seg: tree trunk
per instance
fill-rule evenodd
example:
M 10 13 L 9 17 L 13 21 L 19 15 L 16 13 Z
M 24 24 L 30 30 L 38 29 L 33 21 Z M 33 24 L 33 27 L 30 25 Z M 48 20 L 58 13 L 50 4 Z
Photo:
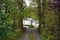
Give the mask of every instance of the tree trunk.
M 20 14 L 19 14 L 20 16 L 19 16 L 19 26 L 21 28 L 21 30 L 24 30 L 24 28 L 23 28 L 23 13 L 22 13 L 23 12 L 23 0 L 18 0 L 18 6 L 20 11 Z M 21 15 L 22 14 L 22 15 Z
M 38 11 L 39 23 L 39 28 L 38 26 L 39 33 L 41 28 L 41 23 L 43 14 L 41 8 L 42 10 L 42 7 L 43 3 L 42 5 L 41 0 L 38 0 Z

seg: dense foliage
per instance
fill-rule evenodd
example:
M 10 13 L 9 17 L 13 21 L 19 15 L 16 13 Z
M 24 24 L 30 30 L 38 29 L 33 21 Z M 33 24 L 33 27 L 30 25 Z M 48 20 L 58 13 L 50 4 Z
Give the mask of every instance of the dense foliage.
M 20 22 L 22 11 L 21 13 L 21 8 L 20 10 L 18 6 L 21 6 L 19 5 L 17 0 L 0 0 L 0 40 L 17 40 L 17 38 L 18 38 L 22 35 L 20 35 L 22 32 L 20 27 L 22 26 L 18 24 L 20 23 L 21 25 L 21 20 Z M 18 30 L 17 31 L 17 29 L 18 29 Z
M 23 33 L 21 32 L 25 31 L 23 27 L 23 23 L 22 23 L 23 22 L 23 18 L 32 18 L 36 20 L 39 20 L 39 27 L 38 30 L 42 39 L 42 40 L 60 40 L 60 8 L 59 8 L 60 6 L 58 7 L 59 4 L 57 4 L 60 1 L 56 2 L 54 0 L 31 0 L 31 2 L 29 7 L 26 6 L 26 3 L 23 0 L 0 0 L 0 40 L 18 40 L 18 38 L 20 38 Z M 55 3 L 54 2 L 55 2 Z M 59 8 L 59 9 L 58 9 Z
M 59 21 L 59 15 L 58 17 L 59 13 L 59 12 L 57 8 L 55 8 L 55 4 L 52 4 L 55 2 L 51 0 L 44 0 L 46 1 L 42 0 L 42 4 L 40 1 L 41 0 L 37 0 L 39 1 L 38 4 L 39 5 L 38 8 L 39 12 L 38 10 L 39 13 L 37 14 L 41 14 L 39 16 L 40 23 L 39 21 L 40 25 L 39 27 L 40 31 L 40 32 L 42 36 L 42 40 L 60 40 L 59 37 L 60 36 L 59 33 L 59 29 L 60 27 L 58 26 L 60 23 L 59 24 L 60 19 Z M 42 6 L 43 7 L 40 6 L 41 4 Z M 44 27 L 41 26 L 42 24 L 43 26 Z M 41 11 L 41 9 L 42 9 L 42 10 Z

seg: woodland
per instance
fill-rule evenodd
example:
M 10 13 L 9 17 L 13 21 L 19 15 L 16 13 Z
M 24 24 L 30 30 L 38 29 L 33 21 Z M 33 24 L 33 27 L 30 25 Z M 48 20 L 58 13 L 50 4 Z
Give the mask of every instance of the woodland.
M 24 29 L 23 25 L 22 21 L 23 23 L 23 18 L 33 18 L 34 20 L 38 20 L 39 22 L 39 24 L 38 31 L 40 35 L 42 40 L 60 40 L 60 0 L 30 0 L 31 2 L 29 6 L 26 6 L 25 0 L 0 0 L 0 40 L 20 40 L 20 38 L 24 36 L 26 30 Z M 43 24 L 43 27 L 40 26 Z

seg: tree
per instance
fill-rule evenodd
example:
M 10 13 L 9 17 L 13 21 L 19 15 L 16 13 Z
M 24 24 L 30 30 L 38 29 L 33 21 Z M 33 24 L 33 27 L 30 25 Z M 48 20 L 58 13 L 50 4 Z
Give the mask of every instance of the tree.
M 43 14 L 43 10 L 42 12 L 43 8 L 43 4 L 42 1 L 44 0 L 39 0 L 37 1 L 38 5 L 38 11 L 39 23 L 39 30 L 40 32 L 42 22 Z
M 18 26 L 19 23 L 18 23 L 20 19 L 19 18 L 21 17 L 21 11 L 19 10 L 19 8 L 18 8 L 18 3 L 17 0 L 0 0 L 0 34 L 1 36 L 0 36 L 0 40 L 15 40 L 18 35 L 18 34 L 21 34 L 21 32 L 16 32 L 16 29 L 18 29 L 19 26 Z M 20 37 L 21 35 L 19 35 Z M 20 22 L 20 23 L 22 23 Z M 22 9 L 21 9 L 22 10 Z M 21 31 L 21 30 L 20 30 Z
M 56 15 L 57 11 L 58 10 L 54 9 L 53 3 L 52 5 L 52 0 L 42 0 L 42 3 L 41 0 L 38 0 L 38 9 L 39 21 L 40 21 L 39 24 L 40 22 L 39 26 L 40 24 L 39 28 L 41 35 L 47 39 L 46 40 L 56 40 L 59 38 L 57 38 L 58 32 L 57 34 L 58 23 L 59 19 L 57 18 L 59 18 L 57 14 Z M 41 24 L 44 24 L 44 27 L 41 27 Z M 46 39 L 43 39 L 44 40 L 45 40 Z
M 23 17 L 24 13 L 23 15 L 24 6 L 23 5 L 24 1 L 22 0 L 17 0 L 19 11 L 20 11 L 19 16 L 19 24 L 20 28 L 24 31 L 23 24 Z

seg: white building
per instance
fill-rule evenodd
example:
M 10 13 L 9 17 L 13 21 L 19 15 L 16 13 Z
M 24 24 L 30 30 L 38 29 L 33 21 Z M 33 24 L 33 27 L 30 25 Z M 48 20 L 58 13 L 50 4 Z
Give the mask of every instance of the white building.
M 39 22 L 34 20 L 32 23 L 32 25 L 35 27 L 33 28 L 38 28 L 39 24 Z
M 23 20 L 23 25 L 31 25 L 31 22 L 28 20 Z
M 31 25 L 31 22 L 34 28 L 38 28 L 39 24 L 39 22 L 34 20 L 31 18 L 25 18 L 24 20 L 23 18 L 23 23 L 24 27 L 29 28 L 28 24 L 29 25 Z

